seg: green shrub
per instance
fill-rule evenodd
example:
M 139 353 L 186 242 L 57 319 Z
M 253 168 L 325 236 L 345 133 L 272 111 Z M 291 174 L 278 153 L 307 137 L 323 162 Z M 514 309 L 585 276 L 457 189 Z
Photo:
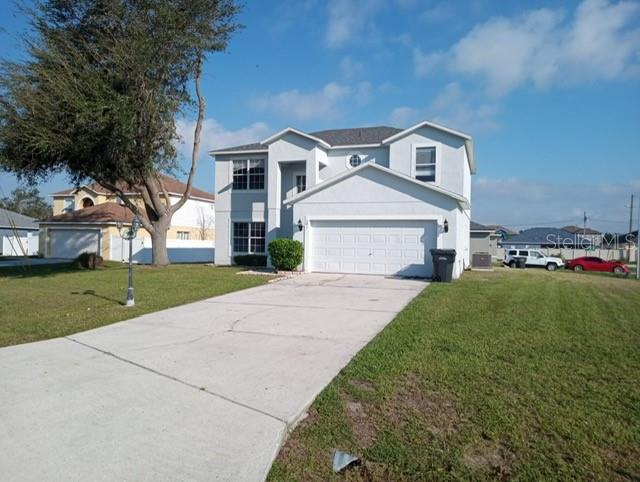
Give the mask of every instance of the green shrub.
M 262 255 L 251 254 L 247 255 L 238 255 L 233 258 L 234 262 L 236 265 L 252 267 L 266 267 L 267 263 L 267 255 Z
M 273 266 L 278 270 L 286 270 L 291 271 L 296 269 L 303 261 L 304 248 L 302 243 L 296 240 L 285 238 L 278 238 L 269 243 L 268 250 Z

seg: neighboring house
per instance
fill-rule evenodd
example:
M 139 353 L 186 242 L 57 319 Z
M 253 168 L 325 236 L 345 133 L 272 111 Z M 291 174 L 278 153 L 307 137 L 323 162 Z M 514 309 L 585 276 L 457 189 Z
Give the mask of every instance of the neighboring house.
M 499 242 L 501 246 L 507 248 L 511 247 L 516 248 L 520 247 L 527 248 L 574 248 L 587 247 L 591 246 L 591 242 L 587 239 L 583 239 L 580 235 L 571 233 L 563 229 L 550 227 L 538 227 L 527 229 L 514 236 L 508 238 Z
M 579 235 L 582 239 L 587 239 L 595 246 L 600 246 L 602 242 L 603 234 L 600 232 L 591 228 L 570 225 L 568 226 L 564 226 L 562 229 L 574 235 Z
M 627 233 L 623 234 L 617 236 L 617 246 L 622 247 L 629 247 L 638 244 L 638 230 Z
M 518 234 L 518 232 L 511 229 L 507 227 L 500 225 L 486 225 L 487 228 L 491 229 L 498 235 L 499 235 L 502 240 L 508 239 L 510 237 Z
M 38 227 L 37 220 L 31 217 L 0 208 L 0 255 L 7 256 L 14 256 L 33 255 L 38 254 Z
M 121 243 L 119 232 L 117 227 L 118 223 L 130 224 L 134 216 L 117 196 L 96 183 L 53 193 L 53 216 L 41 222 L 40 247 L 45 257 L 73 258 L 83 252 L 98 252 L 106 259 L 123 260 L 123 255 L 119 245 L 114 252 L 114 243 Z M 215 210 L 214 195 L 194 187 L 190 199 L 174 214 L 167 235 L 169 246 L 172 240 L 187 241 L 207 241 L 213 249 L 215 234 Z M 186 187 L 184 183 L 165 176 L 164 182 L 172 204 L 176 203 L 181 197 Z M 137 237 L 145 243 L 144 247 L 150 247 L 150 236 L 142 228 Z M 124 191 L 134 202 L 142 206 L 142 201 L 139 193 Z
M 489 253 L 493 257 L 497 257 L 497 253 L 498 243 L 502 236 L 495 231 L 495 230 L 488 226 L 472 221 L 470 223 L 470 252 L 472 256 L 475 253 Z
M 216 264 L 226 265 L 234 263 L 234 256 L 245 254 L 264 254 L 269 242 L 278 237 L 294 238 L 304 243 L 305 251 L 303 267 L 304 271 L 398 275 L 429 277 L 432 273 L 430 248 L 451 248 L 457 251 L 453 276 L 458 277 L 469 264 L 469 229 L 471 176 L 476 170 L 472 138 L 466 134 L 429 122 L 423 122 L 410 128 L 374 127 L 329 130 L 307 133 L 289 127 L 258 143 L 211 151 L 216 161 Z

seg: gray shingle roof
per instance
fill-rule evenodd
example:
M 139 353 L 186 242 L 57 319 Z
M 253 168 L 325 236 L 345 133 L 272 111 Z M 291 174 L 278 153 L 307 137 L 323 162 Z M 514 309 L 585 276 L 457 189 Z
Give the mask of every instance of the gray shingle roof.
M 570 226 L 564 226 L 562 229 L 568 232 L 576 234 L 580 234 L 597 235 L 601 234 L 600 232 L 591 228 L 586 228 L 573 225 L 568 225 Z
M 352 128 L 344 129 L 336 129 L 313 132 L 309 134 L 321 139 L 333 146 L 338 145 L 379 144 L 385 139 L 403 131 L 405 129 L 383 126 L 375 127 Z
M 471 220 L 470 223 L 470 230 L 473 231 L 495 231 L 491 227 L 475 222 Z
M 502 242 L 505 246 L 522 244 L 536 246 L 558 246 L 556 245 L 570 246 L 589 245 L 591 241 L 584 240 L 578 235 L 570 233 L 562 229 L 550 227 L 539 227 L 527 229 L 516 235 Z
M 20 214 L 4 209 L 0 208 L 0 227 L 5 228 L 9 228 L 14 225 L 19 228 L 38 229 L 37 219 Z
M 385 139 L 403 131 L 403 129 L 385 126 L 378 126 L 374 127 L 363 127 L 357 128 L 335 129 L 312 132 L 308 134 L 318 138 L 333 146 L 371 144 L 379 144 Z M 267 149 L 267 146 L 260 143 L 252 143 L 248 144 L 217 149 L 212 152 L 221 151 L 249 151 L 254 150 Z

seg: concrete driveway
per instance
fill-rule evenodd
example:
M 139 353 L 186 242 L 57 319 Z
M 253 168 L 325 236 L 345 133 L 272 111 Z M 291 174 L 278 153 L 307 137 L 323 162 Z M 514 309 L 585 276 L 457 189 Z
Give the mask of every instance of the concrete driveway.
M 132 480 L 208 480 L 263 481 L 285 435 L 339 370 L 395 316 L 427 284 L 422 281 L 378 277 L 310 274 L 154 313 L 64 338 L 0 349 L 0 473 L 3 480 Z

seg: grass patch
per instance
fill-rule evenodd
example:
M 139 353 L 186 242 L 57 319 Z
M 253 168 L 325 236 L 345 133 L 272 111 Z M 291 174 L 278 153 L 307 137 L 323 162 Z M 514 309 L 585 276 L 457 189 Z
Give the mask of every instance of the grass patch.
M 134 266 L 134 282 L 136 306 L 127 309 L 123 306 L 127 289 L 127 265 L 108 262 L 104 267 L 94 270 L 82 270 L 68 264 L 7 268 L 0 268 L 0 346 L 5 346 L 63 336 L 171 307 L 230 292 L 260 285 L 267 281 L 265 276 L 235 275 L 240 269 L 199 265 L 174 265 L 164 268 Z
M 639 480 L 640 472 L 640 285 L 633 280 L 602 276 L 579 276 L 575 273 L 498 269 L 491 272 L 470 272 L 453 284 L 431 284 L 375 339 L 352 360 L 315 401 L 308 416 L 292 433 L 271 469 L 269 480 L 533 480 Z M 362 456 L 363 465 L 337 477 L 331 470 L 331 453 L 335 448 Z

